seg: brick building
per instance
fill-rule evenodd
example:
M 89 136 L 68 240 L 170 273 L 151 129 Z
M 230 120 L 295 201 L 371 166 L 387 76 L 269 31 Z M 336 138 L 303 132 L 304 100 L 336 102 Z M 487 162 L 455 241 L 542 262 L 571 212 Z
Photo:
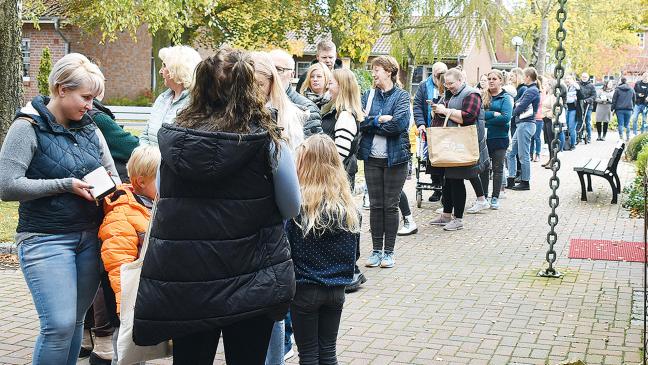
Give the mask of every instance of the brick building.
M 38 30 L 30 19 L 24 19 L 22 30 L 23 78 L 25 100 L 29 100 L 38 94 L 37 77 L 42 51 L 46 46 L 51 50 L 53 64 L 64 55 L 73 52 L 82 53 L 99 65 L 106 79 L 106 88 L 105 99 L 120 97 L 135 98 L 141 95 L 149 93 L 152 89 L 153 76 L 152 39 L 144 26 L 138 29 L 136 42 L 128 34 L 120 34 L 115 42 L 100 43 L 100 37 L 83 33 L 79 28 L 67 24 L 61 16 L 62 12 L 58 1 L 46 1 L 47 11 L 39 17 Z

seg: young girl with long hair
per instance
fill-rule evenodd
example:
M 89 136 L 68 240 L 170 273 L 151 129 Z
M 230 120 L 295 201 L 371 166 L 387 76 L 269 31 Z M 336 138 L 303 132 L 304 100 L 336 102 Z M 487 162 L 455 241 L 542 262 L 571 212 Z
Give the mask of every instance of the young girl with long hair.
M 286 228 L 295 269 L 296 293 L 290 308 L 295 339 L 298 348 L 300 364 L 337 364 L 336 351 L 336 342 L 345 296 L 344 288 L 353 280 L 357 244 L 360 238 L 360 216 L 351 194 L 349 183 L 335 144 L 329 136 L 319 134 L 311 137 L 298 147 L 296 163 L 302 197 L 301 214 L 288 222 Z
M 286 139 L 290 147 L 294 150 L 304 139 L 303 125 L 308 118 L 308 113 L 302 110 L 291 102 L 282 86 L 278 72 L 269 55 L 264 52 L 254 52 L 252 56 L 254 60 L 255 76 L 257 82 L 266 101 L 266 106 L 272 109 L 276 114 L 277 125 L 283 129 L 282 137 Z
M 299 92 L 314 103 L 321 109 L 330 100 L 331 96 L 328 92 L 329 83 L 332 78 L 332 74 L 328 67 L 322 62 L 311 65 L 307 71 L 305 80 L 300 89 Z

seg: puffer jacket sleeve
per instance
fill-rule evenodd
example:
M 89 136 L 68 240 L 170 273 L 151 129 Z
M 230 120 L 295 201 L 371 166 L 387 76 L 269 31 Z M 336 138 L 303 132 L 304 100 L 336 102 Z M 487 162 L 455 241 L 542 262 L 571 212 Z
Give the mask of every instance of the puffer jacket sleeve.
M 384 123 L 377 123 L 374 133 L 378 135 L 389 136 L 398 136 L 407 130 L 410 123 L 410 98 L 408 92 L 403 91 L 393 96 L 395 98 L 391 114 L 393 118 L 391 121 Z
M 117 312 L 120 312 L 121 289 L 120 270 L 122 265 L 136 260 L 138 256 L 139 246 L 139 237 L 134 227 L 128 221 L 126 214 L 122 209 L 117 208 L 107 214 L 99 230 L 99 238 L 103 241 L 101 249 L 101 257 L 105 268 L 108 273 L 110 284 L 115 294 L 117 306 Z
M 502 99 L 501 104 L 500 110 L 497 111 L 501 114 L 498 116 L 494 116 L 494 113 L 490 111 L 486 113 L 486 117 L 485 122 L 486 127 L 495 126 L 506 126 L 510 121 L 512 117 L 513 107 L 513 98 L 509 94 L 505 94 Z M 491 117 L 489 119 L 489 113 Z

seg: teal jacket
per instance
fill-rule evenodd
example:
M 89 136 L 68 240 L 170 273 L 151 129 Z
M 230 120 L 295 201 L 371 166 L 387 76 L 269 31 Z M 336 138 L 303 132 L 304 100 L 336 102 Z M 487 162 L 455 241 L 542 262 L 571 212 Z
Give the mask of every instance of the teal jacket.
M 506 91 L 502 90 L 501 93 L 493 97 L 491 101 L 490 106 L 485 112 L 485 123 L 487 130 L 487 139 L 508 138 L 508 135 L 513 108 L 513 98 Z M 499 116 L 494 115 L 495 112 L 500 112 Z

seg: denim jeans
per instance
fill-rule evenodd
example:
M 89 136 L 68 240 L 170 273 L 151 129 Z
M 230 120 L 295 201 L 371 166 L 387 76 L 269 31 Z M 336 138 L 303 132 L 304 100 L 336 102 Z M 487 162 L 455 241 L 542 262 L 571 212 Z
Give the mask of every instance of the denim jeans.
M 576 128 L 577 124 L 576 117 L 576 111 L 575 109 L 573 110 L 567 110 L 567 126 L 569 131 L 570 139 L 570 146 L 573 146 L 572 147 L 576 145 Z
M 632 111 L 628 110 L 616 110 L 615 112 L 617 116 L 618 122 L 618 130 L 620 139 L 623 139 L 623 133 L 624 127 L 626 132 L 626 139 L 630 139 L 630 120 Z
M 344 287 L 326 287 L 318 285 L 297 284 L 296 293 L 290 308 L 293 324 L 295 340 L 298 348 L 300 365 L 337 365 L 336 349 L 337 337 L 343 306 L 345 299 Z
M 265 365 L 284 365 L 284 357 L 285 323 L 283 319 L 274 323 L 265 361 Z
M 517 129 L 512 141 L 512 146 L 507 158 L 508 162 L 509 173 L 508 177 L 514 178 L 517 172 L 516 157 L 518 157 L 521 164 L 521 181 L 530 181 L 530 141 L 535 133 L 536 125 L 534 122 L 525 122 L 517 124 Z
M 284 347 L 284 355 L 286 355 L 292 348 L 292 338 L 291 338 L 293 334 L 292 321 L 290 313 L 290 311 L 288 311 L 286 315 L 284 320 L 285 324 Z M 356 267 L 357 269 L 357 264 Z
M 96 230 L 63 234 L 55 234 L 31 237 L 21 242 L 18 247 L 18 252 L 21 269 L 31 293 L 40 322 L 40 332 L 37 338 L 32 359 L 34 365 L 50 364 L 55 365 L 76 365 L 82 342 L 84 316 L 94 298 L 99 285 L 100 277 L 99 251 L 100 245 Z
M 637 126 L 640 113 L 642 117 L 640 132 L 644 134 L 646 127 L 646 120 L 648 113 L 648 106 L 645 104 L 638 104 L 634 106 L 632 113 L 631 121 L 634 135 L 637 135 Z
M 543 130 L 544 122 L 540 120 L 536 120 L 535 122 L 536 126 L 536 130 L 535 133 L 532 138 L 530 146 L 530 155 L 532 156 L 534 152 L 536 155 L 540 155 L 542 147 L 541 142 L 541 135 Z
M 592 130 L 591 121 L 592 107 L 587 105 L 586 104 L 587 111 L 583 117 L 583 123 L 585 123 L 585 127 L 587 134 L 587 141 L 591 141 Z

